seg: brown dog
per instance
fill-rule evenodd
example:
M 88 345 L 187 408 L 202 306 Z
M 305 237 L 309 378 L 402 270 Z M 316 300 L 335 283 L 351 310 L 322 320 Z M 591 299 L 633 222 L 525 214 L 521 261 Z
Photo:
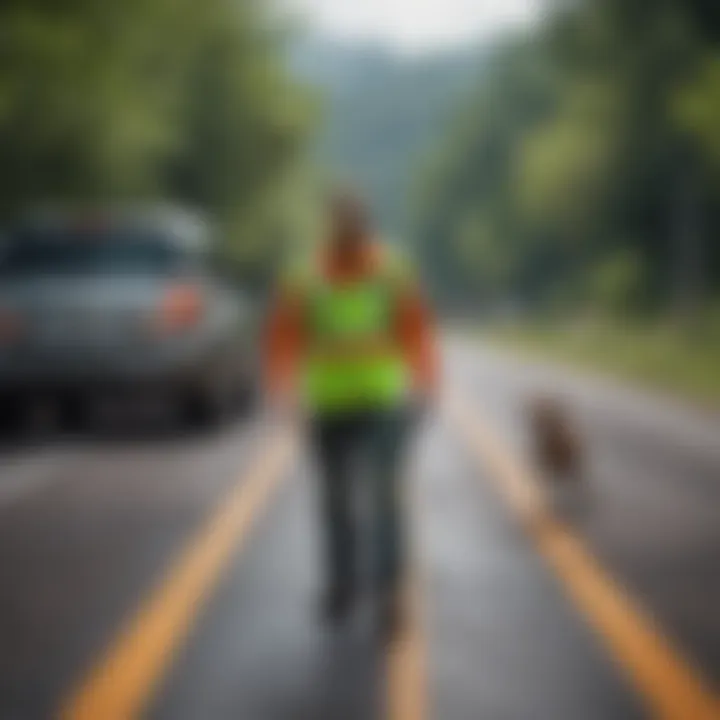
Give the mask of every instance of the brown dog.
M 539 397 L 531 401 L 529 411 L 531 433 L 535 458 L 541 470 L 552 480 L 578 482 L 582 479 L 583 449 L 577 430 L 565 409 L 557 400 L 547 397 Z

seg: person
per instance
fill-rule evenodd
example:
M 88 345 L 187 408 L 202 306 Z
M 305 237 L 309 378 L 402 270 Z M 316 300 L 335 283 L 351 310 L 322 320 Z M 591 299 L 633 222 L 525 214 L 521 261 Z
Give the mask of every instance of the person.
M 401 477 L 403 456 L 417 411 L 431 401 L 438 388 L 438 362 L 434 329 L 428 308 L 415 278 L 399 253 L 376 238 L 363 202 L 349 193 L 340 193 L 330 200 L 328 237 L 318 250 L 283 277 L 270 313 L 266 365 L 271 398 L 282 407 L 304 402 L 308 410 L 309 428 L 320 470 L 320 495 L 326 551 L 327 586 L 321 607 L 326 620 L 337 622 L 347 617 L 357 596 L 357 550 L 355 518 L 356 484 L 361 482 L 369 493 L 372 522 L 372 557 L 381 628 L 394 635 L 402 618 L 401 588 L 404 566 Z M 355 476 L 352 472 L 357 460 L 363 460 L 365 473 Z

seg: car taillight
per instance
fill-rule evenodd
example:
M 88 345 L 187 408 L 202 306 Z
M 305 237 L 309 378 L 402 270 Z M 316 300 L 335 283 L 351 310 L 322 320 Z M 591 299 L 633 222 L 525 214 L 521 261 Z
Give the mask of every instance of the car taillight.
M 25 329 L 25 325 L 21 316 L 15 312 L 5 309 L 0 309 L 0 345 L 6 345 L 11 344 L 20 339 L 23 334 Z
M 162 299 L 155 318 L 155 330 L 162 334 L 171 334 L 190 329 L 198 325 L 202 319 L 205 309 L 204 299 L 201 289 L 194 285 L 180 285 L 172 287 L 167 291 Z

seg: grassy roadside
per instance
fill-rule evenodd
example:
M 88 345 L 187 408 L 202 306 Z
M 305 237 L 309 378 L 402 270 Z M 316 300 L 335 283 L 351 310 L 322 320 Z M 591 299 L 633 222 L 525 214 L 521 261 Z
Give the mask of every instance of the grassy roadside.
M 497 327 L 482 332 L 485 341 L 517 350 L 524 354 L 550 360 L 555 360 L 609 374 L 636 382 L 647 387 L 663 390 L 715 409 L 720 408 L 720 338 L 717 332 L 712 337 L 707 333 L 691 336 L 667 325 L 645 325 L 600 323 L 599 322 L 567 325 L 549 325 L 527 324 Z

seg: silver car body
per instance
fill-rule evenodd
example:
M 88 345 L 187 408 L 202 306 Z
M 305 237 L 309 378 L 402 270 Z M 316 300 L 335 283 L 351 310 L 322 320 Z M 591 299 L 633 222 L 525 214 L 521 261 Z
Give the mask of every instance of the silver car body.
M 159 272 L 142 266 L 113 268 L 52 268 L 52 262 L 43 260 L 35 272 L 32 267 L 13 272 L 12 265 L 4 274 L 0 256 L 0 324 L 3 316 L 21 323 L 22 329 L 14 337 L 0 337 L 0 392 L 41 392 L 53 390 L 89 390 L 95 387 L 223 391 L 240 382 L 251 383 L 257 345 L 254 335 L 256 328 L 250 304 L 208 270 L 206 260 L 209 232 L 204 222 L 181 211 L 155 212 L 124 211 L 102 220 L 131 243 L 134 237 L 146 237 L 149 244 L 156 243 L 163 258 L 172 258 L 173 270 Z M 167 294 L 179 286 L 190 286 L 202 298 L 203 316 L 182 331 L 166 333 L 157 329 L 157 317 Z M 60 235 L 56 247 L 77 242 L 65 219 L 43 217 L 41 222 L 11 234 L 5 255 L 14 242 L 32 242 L 32 238 Z

